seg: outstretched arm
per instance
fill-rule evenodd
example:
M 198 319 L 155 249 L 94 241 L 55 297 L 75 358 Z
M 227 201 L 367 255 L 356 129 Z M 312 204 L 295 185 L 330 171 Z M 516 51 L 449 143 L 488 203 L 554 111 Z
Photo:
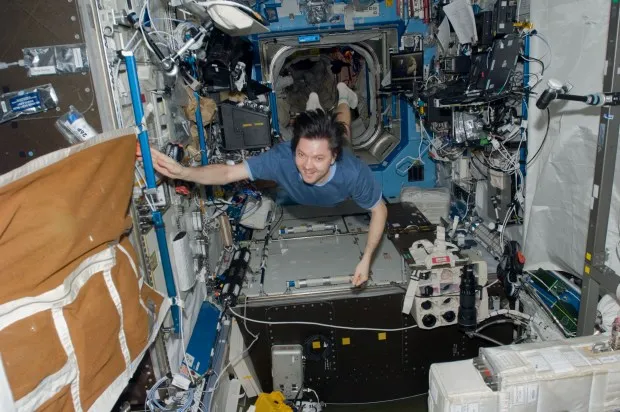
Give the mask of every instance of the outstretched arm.
M 170 178 L 194 182 L 205 185 L 222 185 L 242 180 L 248 179 L 249 175 L 246 167 L 242 164 L 228 165 L 220 164 L 216 164 L 199 167 L 184 167 L 173 159 L 155 150 L 151 149 L 151 153 L 155 170 L 161 174 Z
M 371 219 L 370 223 L 367 243 L 361 260 L 358 264 L 356 268 L 352 283 L 355 286 L 359 286 L 368 280 L 371 264 L 373 259 L 374 253 L 382 238 L 387 218 L 387 208 L 383 201 L 381 201 L 371 209 Z

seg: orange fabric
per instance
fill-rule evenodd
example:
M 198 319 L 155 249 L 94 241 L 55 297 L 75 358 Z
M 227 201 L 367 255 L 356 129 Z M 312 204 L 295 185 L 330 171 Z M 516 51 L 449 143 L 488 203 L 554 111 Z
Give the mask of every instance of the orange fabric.
M 164 298 L 159 294 L 154 291 L 150 288 L 144 287 L 141 291 L 141 295 L 144 302 L 148 309 L 150 310 L 151 306 L 156 313 L 158 313 L 162 304 Z
M 70 271 L 67 266 L 82 260 L 95 249 L 117 239 L 128 228 L 126 219 L 132 190 L 135 136 L 129 135 L 91 147 L 0 188 L 0 271 L 3 286 L 0 290 L 0 304 L 26 296 L 35 296 L 59 286 Z
M 64 366 L 67 361 L 67 357 L 58 337 L 52 316 L 50 311 L 41 312 L 12 324 L 0 331 L 0 351 L 8 380 L 12 390 L 14 399 L 19 399 L 29 393 L 47 376 L 56 372 Z
M 117 310 L 111 298 L 102 275 L 96 275 L 84 285 L 75 301 L 64 308 L 64 315 L 69 328 L 72 342 L 76 353 L 79 369 L 80 398 L 84 409 L 88 409 L 96 399 L 114 380 L 125 368 L 125 363 L 121 350 L 119 339 L 120 320 L 117 314 Z M 130 272 L 125 271 L 124 276 L 129 276 Z
M 139 355 L 148 341 L 149 321 L 147 314 L 136 297 L 139 295 L 138 285 L 135 276 L 130 276 L 133 272 L 130 262 L 122 252 L 117 251 L 117 264 L 112 271 L 112 277 L 121 299 L 123 310 L 125 336 L 132 361 Z M 121 244 L 130 254 L 137 266 L 138 259 L 134 252 L 128 239 L 124 239 Z
M 75 411 L 72 398 L 70 386 L 66 386 L 59 391 L 56 395 L 51 398 L 37 409 L 37 412 L 71 412 Z
M 132 224 L 128 213 L 132 190 L 135 149 L 135 135 L 131 134 L 94 145 L 5 185 L 0 190 L 0 305 L 26 296 L 35 297 L 56 288 L 87 258 L 107 248 L 110 242 L 117 242 Z M 102 273 L 95 273 L 80 289 L 74 301 L 62 309 L 78 362 L 80 398 L 83 409 L 87 410 L 125 369 L 126 365 L 119 340 L 121 321 Z M 67 357 L 60 343 L 50 311 L 44 311 L 10 324 L 0 331 L 0 350 L 15 402 L 34 390 L 42 380 L 60 370 L 67 362 Z M 145 284 L 139 291 L 138 280 L 126 256 L 116 249 L 116 265 L 110 272 L 123 306 L 124 328 L 132 361 L 144 350 L 148 341 L 149 316 L 139 303 L 139 295 L 158 312 L 164 298 Z M 73 401 L 69 385 L 38 407 L 40 411 L 73 411 Z M 139 264 L 130 243 L 125 238 L 121 243 Z

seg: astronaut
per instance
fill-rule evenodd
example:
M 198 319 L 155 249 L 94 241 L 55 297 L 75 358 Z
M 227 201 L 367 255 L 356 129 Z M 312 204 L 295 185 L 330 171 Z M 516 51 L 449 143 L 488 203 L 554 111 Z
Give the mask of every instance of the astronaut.
M 304 112 L 296 118 L 291 141 L 278 144 L 266 152 L 235 165 L 216 164 L 192 168 L 184 167 L 169 157 L 151 149 L 154 168 L 161 174 L 170 178 L 194 182 L 205 185 L 222 185 L 244 180 L 273 180 L 286 191 L 292 200 L 301 205 L 322 206 L 326 207 L 333 206 L 347 199 L 352 199 L 362 208 L 371 212 L 368 240 L 362 257 L 355 267 L 352 282 L 353 286 L 360 286 L 368 280 L 374 252 L 381 240 L 387 216 L 387 209 L 382 199 L 381 184 L 373 177 L 370 168 L 356 157 L 350 147 L 351 139 L 351 109 L 357 108 L 358 96 L 342 82 L 337 87 L 339 98 L 335 113 L 329 114 L 322 109 L 317 94 L 311 93 Z
M 413 77 L 417 76 L 417 63 L 414 57 L 410 55 L 407 59 L 407 76 L 411 77 L 412 75 Z

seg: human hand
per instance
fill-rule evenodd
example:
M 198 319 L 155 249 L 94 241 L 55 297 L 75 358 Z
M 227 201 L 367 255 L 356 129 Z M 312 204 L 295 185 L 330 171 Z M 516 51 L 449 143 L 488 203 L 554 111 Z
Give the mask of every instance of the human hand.
M 158 151 L 151 149 L 151 156 L 154 169 L 161 174 L 165 176 L 173 179 L 186 180 L 188 175 L 188 169 L 184 167 L 173 159 Z
M 361 286 L 368 280 L 370 271 L 370 261 L 364 258 L 363 257 L 356 267 L 354 275 L 352 281 L 353 286 L 357 287 Z

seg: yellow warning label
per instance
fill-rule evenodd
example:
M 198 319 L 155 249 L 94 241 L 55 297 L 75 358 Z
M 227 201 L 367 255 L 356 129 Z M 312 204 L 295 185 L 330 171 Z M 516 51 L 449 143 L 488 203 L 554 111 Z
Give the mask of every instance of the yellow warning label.
M 589 274 L 588 275 L 590 274 L 590 267 L 587 265 L 586 265 L 584 270 L 585 274 Z
M 342 338 L 342 344 L 343 346 L 350 345 L 350 338 L 346 337 L 344 338 Z
M 386 0 L 386 6 L 388 7 L 392 7 L 393 5 L 393 0 Z
M 379 333 L 378 334 L 378 340 L 386 340 L 387 338 L 387 334 L 385 332 L 381 332 Z
M 246 128 L 247 127 L 252 127 L 253 125 L 252 123 L 248 123 L 246 124 L 242 124 L 242 127 Z
M 254 126 L 262 126 L 265 124 L 262 122 L 258 122 L 254 123 Z
M 591 253 L 587 252 L 586 255 L 586 259 L 589 261 L 591 261 L 592 256 Z
M 319 341 L 313 341 L 312 344 L 313 349 L 320 349 L 321 347 L 321 342 Z

